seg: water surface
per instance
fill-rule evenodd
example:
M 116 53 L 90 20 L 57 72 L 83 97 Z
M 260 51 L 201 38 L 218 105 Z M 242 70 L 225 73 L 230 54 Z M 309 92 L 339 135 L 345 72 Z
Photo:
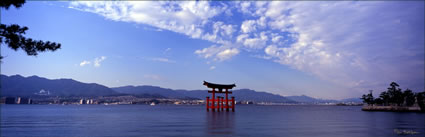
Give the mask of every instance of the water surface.
M 272 106 L 240 105 L 236 106 L 236 112 L 206 112 L 205 106 L 165 105 L 150 106 L 146 105 L 82 105 L 1 105 L 1 136 L 124 136 L 245 136 L 269 136 L 302 137 L 368 137 L 417 136 L 425 137 L 425 113 L 375 112 L 363 112 L 359 106 Z M 394 130 L 418 132 L 418 134 L 410 135 L 399 135 Z

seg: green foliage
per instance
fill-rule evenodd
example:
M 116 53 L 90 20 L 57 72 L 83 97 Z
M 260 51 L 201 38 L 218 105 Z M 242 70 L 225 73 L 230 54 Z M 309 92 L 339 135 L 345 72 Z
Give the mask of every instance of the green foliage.
M 368 104 L 369 105 L 373 105 L 374 103 L 374 98 L 372 94 L 373 91 L 371 90 L 369 91 L 370 93 L 366 95 L 364 94 L 361 99 L 363 99 L 363 102 Z
M 22 7 L 25 2 L 25 0 L 1 0 L 0 2 L 0 6 L 1 8 L 5 8 L 7 11 L 11 5 L 16 6 L 14 7 L 18 8 Z
M 421 110 L 425 110 L 425 92 L 417 93 L 415 94 L 412 90 L 408 89 L 407 89 L 402 92 L 402 90 L 400 89 L 398 84 L 394 82 L 393 81 L 387 91 L 385 91 L 381 92 L 379 98 L 373 99 L 372 93 L 371 89 L 369 94 L 365 95 L 362 96 L 363 101 L 368 104 L 375 104 L 389 106 L 389 105 L 406 106 L 413 106 L 417 100 L 419 106 L 421 107 Z
M 422 111 L 425 111 L 425 90 L 424 92 L 416 93 L 416 96 L 418 104 Z
M 375 104 L 380 105 L 384 105 L 384 103 L 383 99 L 379 98 L 377 98 L 374 100 Z
M 54 51 L 60 48 L 61 44 L 49 41 L 45 42 L 38 40 L 32 40 L 34 39 L 24 37 L 23 35 L 28 28 L 26 27 L 20 27 L 20 26 L 16 24 L 8 25 L 0 24 L 0 42 L 1 44 L 5 43 L 9 47 L 15 50 L 22 49 L 28 54 L 26 55 L 32 55 L 34 56 L 38 54 L 38 52 L 43 52 L 47 50 Z
M 384 91 L 385 92 L 381 92 L 380 97 L 382 100 L 384 105 L 387 105 L 385 106 L 389 105 L 390 96 L 388 92 Z
M 406 103 L 406 106 L 412 106 L 415 102 L 415 95 L 410 89 L 406 89 L 403 93 L 403 96 Z
M 387 91 L 389 95 L 389 102 L 393 104 L 395 104 L 399 106 L 404 103 L 403 93 L 402 93 L 400 88 L 398 88 L 399 86 L 397 83 L 393 82 L 390 85 L 390 86 Z
M 60 43 L 51 42 L 49 41 L 45 42 L 40 40 L 34 40 L 30 38 L 26 38 L 24 35 L 28 29 L 29 28 L 24 26 L 22 27 L 16 24 L 9 25 L 1 24 L 0 25 L 0 45 L 4 44 L 11 48 L 15 50 L 21 49 L 25 51 L 28 55 L 32 56 L 36 56 L 39 52 L 51 51 L 55 51 L 61 47 Z M 6 10 L 12 5 L 16 7 L 17 8 L 21 7 L 25 2 L 25 0 L 3 0 L 1 1 L 0 2 L 0 8 L 5 8 Z M 0 56 L 0 60 L 4 57 Z

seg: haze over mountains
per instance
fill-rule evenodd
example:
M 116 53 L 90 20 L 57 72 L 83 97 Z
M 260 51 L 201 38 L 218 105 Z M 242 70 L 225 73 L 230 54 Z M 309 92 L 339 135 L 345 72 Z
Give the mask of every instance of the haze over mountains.
M 5 75 L 1 75 L 1 96 L 23 96 L 27 97 L 36 96 L 78 96 L 85 97 L 108 96 L 133 95 L 138 97 L 155 98 L 165 98 L 188 99 L 203 99 L 209 95 L 206 90 L 176 90 L 154 86 L 127 86 L 110 88 L 96 83 L 84 83 L 71 79 L 48 79 L 36 76 L 24 77 L 17 75 L 7 76 Z M 299 96 L 286 96 L 286 97 L 279 95 L 247 89 L 238 89 L 232 90 L 233 94 L 230 96 L 235 96 L 237 101 L 273 102 L 278 103 L 326 103 L 349 102 L 358 102 L 361 100 L 356 98 L 343 100 L 325 100 L 309 97 L 305 95 Z

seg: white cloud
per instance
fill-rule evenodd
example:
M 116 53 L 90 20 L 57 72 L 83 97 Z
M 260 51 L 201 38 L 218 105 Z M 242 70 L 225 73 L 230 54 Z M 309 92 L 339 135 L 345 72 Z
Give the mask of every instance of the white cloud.
M 267 21 L 266 17 L 263 16 L 261 17 L 257 20 L 256 19 L 256 24 L 261 27 L 266 27 L 267 23 L 266 21 Z
M 169 63 L 176 63 L 176 62 L 167 58 L 153 58 L 150 60 L 155 61 Z
M 220 60 L 225 60 L 229 59 L 234 56 L 238 54 L 239 54 L 239 50 L 236 48 L 232 48 L 230 49 L 226 49 L 222 51 L 217 54 L 217 58 Z
M 94 59 L 93 60 L 93 61 L 89 61 L 85 60 L 80 63 L 79 65 L 82 66 L 89 65 L 93 62 L 93 66 L 96 67 L 100 67 L 102 61 L 103 62 L 106 58 L 106 56 L 100 56 L 102 57 L 97 57 Z
M 213 70 L 217 67 L 216 66 L 212 66 L 208 69 Z
M 274 33 L 273 35 L 272 33 L 272 42 L 276 44 L 280 42 L 281 42 L 281 41 L 283 38 L 283 36 L 279 35 Z
M 92 62 L 88 61 L 85 60 L 83 61 L 78 65 L 83 66 L 88 65 Z
M 227 25 L 220 21 L 213 23 L 213 28 L 214 34 L 218 34 L 216 33 L 220 32 L 220 35 L 224 37 L 232 37 L 232 35 L 235 31 L 234 26 L 229 24 Z
M 268 46 L 265 48 L 265 52 L 266 54 L 271 56 L 278 57 L 280 56 L 280 52 L 283 52 L 278 50 L 283 50 L 276 47 L 278 46 L 273 45 L 269 45 L 271 46 Z
M 197 50 L 196 49 L 195 54 L 197 54 L 205 58 L 210 58 L 212 57 L 219 52 L 219 48 L 214 45 L 213 46 L 206 48 L 205 48 L 201 50 Z
M 246 39 L 250 36 L 247 34 L 242 34 L 238 36 L 236 40 L 237 42 L 242 43 L 246 40 L 244 39 Z
M 243 50 L 257 54 L 262 50 L 264 55 L 256 55 L 256 56 L 288 66 L 349 88 L 357 87 L 361 84 L 371 87 L 379 85 L 386 80 L 403 81 L 416 81 L 423 86 L 424 64 L 423 60 L 424 48 L 424 33 L 416 30 L 423 30 L 423 2 L 404 3 L 400 2 L 383 2 L 379 1 L 369 2 L 335 2 L 331 1 L 321 2 L 267 1 L 251 2 L 237 2 L 213 4 L 207 1 L 193 1 L 165 2 L 138 1 L 110 2 L 71 2 L 70 7 L 76 9 L 95 13 L 101 15 L 110 20 L 140 23 L 186 35 L 192 38 L 207 40 L 221 46 L 212 46 L 194 51 L 194 53 L 204 58 L 219 61 L 228 60 L 238 54 Z M 231 11 L 240 11 L 247 20 L 221 20 L 214 18 L 221 14 L 231 16 L 237 15 Z M 354 89 L 358 91 L 363 89 Z
M 250 14 L 252 14 L 250 10 L 249 9 L 251 5 L 251 2 L 241 2 L 240 5 L 241 8 L 240 9 L 243 13 Z
M 247 20 L 242 23 L 241 28 L 242 32 L 247 33 L 251 32 L 256 30 L 256 21 L 254 20 Z
M 261 48 L 266 44 L 264 40 L 259 38 L 248 38 L 243 42 L 243 46 L 244 45 L 250 48 Z
M 257 20 L 246 20 L 242 22 L 241 29 L 242 32 L 245 33 L 255 32 L 257 30 L 257 26 L 262 28 L 266 27 L 267 24 L 266 21 L 267 20 L 266 17 L 261 17 Z
M 231 39 L 235 30 L 233 25 L 227 24 L 222 23 L 224 22 L 219 21 L 212 23 L 212 33 L 205 33 L 202 37 L 202 39 L 214 42 L 220 44 L 228 44 L 230 43 L 229 39 Z
M 100 67 L 101 63 L 102 62 L 107 58 L 104 56 L 100 56 L 102 57 L 98 57 L 94 59 L 94 66 L 96 67 Z
M 321 2 L 272 2 L 264 15 L 270 19 L 269 24 L 271 29 L 279 30 L 284 33 L 290 33 L 296 41 L 286 46 L 269 46 L 264 50 L 266 54 L 275 57 L 275 61 L 285 65 L 288 65 L 299 70 L 314 74 L 320 78 L 337 83 L 346 87 L 358 87 L 358 83 L 368 83 L 375 86 L 383 84 L 375 81 L 381 81 L 389 84 L 386 80 L 403 81 L 401 77 L 420 78 L 416 76 L 408 74 L 403 74 L 404 68 L 393 66 L 393 61 L 403 58 L 412 58 L 412 54 L 417 55 L 423 55 L 423 38 L 404 30 L 411 30 L 418 26 L 401 25 L 393 22 L 390 20 L 399 20 L 401 16 L 406 22 L 417 22 L 414 16 L 408 14 L 415 13 L 415 8 L 408 10 L 393 10 L 398 8 L 399 3 L 387 2 Z M 423 63 L 415 64 L 407 60 L 404 62 L 398 62 L 399 66 L 411 66 L 411 68 L 423 68 Z M 282 42 L 283 38 L 278 35 L 274 35 L 271 40 L 275 43 Z M 418 69 L 414 71 L 423 75 L 423 70 Z M 416 41 L 416 45 L 408 44 L 409 41 Z M 361 92 L 364 89 L 354 89 Z M 417 51 L 419 47 L 422 51 Z
M 212 6 L 206 1 L 180 1 L 176 2 L 156 1 L 108 1 L 104 2 L 98 1 L 77 1 L 71 3 L 69 7 L 83 11 L 96 13 L 101 15 L 108 19 L 116 21 L 132 22 L 150 25 L 157 28 L 172 31 L 190 36 L 192 38 L 198 38 L 202 39 L 203 33 L 202 27 L 209 22 L 209 19 L 225 11 L 227 9 L 216 6 Z
M 218 47 L 215 45 L 205 48 L 201 50 L 196 50 L 195 53 L 196 54 L 205 58 L 212 58 L 215 60 L 219 61 L 223 61 L 229 59 L 234 56 L 238 54 L 239 54 L 240 51 L 236 48 L 230 48 L 226 46 L 222 46 Z
M 268 39 L 268 35 L 267 37 L 266 32 L 261 32 L 260 35 L 254 34 L 254 37 L 252 38 L 249 37 L 248 34 L 242 34 L 238 36 L 236 41 L 243 44 L 245 46 L 249 48 L 256 49 L 260 49 L 264 47 L 267 43 Z
M 242 13 L 249 16 L 259 16 L 263 14 L 266 10 L 266 5 L 269 3 L 266 1 L 255 1 L 257 2 L 249 1 L 246 1 L 242 2 L 235 2 L 235 7 Z
M 223 12 L 227 11 L 227 12 L 231 11 L 226 4 L 223 3 L 214 5 L 214 6 L 207 1 L 176 1 L 172 2 L 168 1 L 108 1 L 104 2 L 98 1 L 91 1 L 89 2 L 83 1 L 70 2 L 69 8 L 75 9 L 83 11 L 95 13 L 103 16 L 108 19 L 116 21 L 132 22 L 140 24 L 146 24 L 157 28 L 160 30 L 167 30 L 183 34 L 195 39 L 201 39 L 211 41 L 211 42 L 223 45 L 231 45 L 234 32 L 236 32 L 236 26 L 231 24 L 226 24 L 221 21 L 211 21 L 212 18 L 220 14 L 229 14 Z M 210 33 L 205 30 L 209 27 L 213 28 Z

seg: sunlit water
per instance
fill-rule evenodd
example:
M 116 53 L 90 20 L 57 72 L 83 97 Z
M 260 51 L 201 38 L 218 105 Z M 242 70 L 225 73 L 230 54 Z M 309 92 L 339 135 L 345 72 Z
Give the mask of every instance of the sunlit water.
M 268 106 L 242 105 L 236 106 L 236 112 L 206 112 L 205 106 L 194 106 L 158 105 L 154 106 L 144 105 L 111 105 L 107 106 L 101 105 L 1 105 L 1 136 L 124 136 L 237 136 L 264 136 L 307 137 L 364 137 L 368 136 L 379 137 L 404 136 L 425 136 L 425 113 L 363 112 L 359 106 Z M 395 131 L 404 131 L 413 132 L 416 134 L 400 135 Z

